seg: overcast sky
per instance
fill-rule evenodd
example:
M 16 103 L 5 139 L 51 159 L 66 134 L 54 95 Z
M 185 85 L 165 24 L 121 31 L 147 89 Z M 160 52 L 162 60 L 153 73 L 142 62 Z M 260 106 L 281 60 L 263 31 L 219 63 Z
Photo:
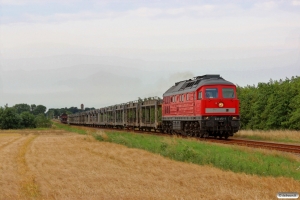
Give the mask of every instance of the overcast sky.
M 216 0 L 211 1 L 181 0 L 152 1 L 138 0 L 105 0 L 101 1 L 91 0 L 0 0 L 0 49 L 1 53 L 0 80 L 0 107 L 7 103 L 11 106 L 17 103 L 42 104 L 49 108 L 57 108 L 75 106 L 79 107 L 82 102 L 88 107 L 102 107 L 150 96 L 160 96 L 175 82 L 205 74 L 219 74 L 226 79 L 241 86 L 252 85 L 261 82 L 268 82 L 270 78 L 277 80 L 293 76 L 300 75 L 300 0 L 280 0 L 276 1 L 252 0 Z

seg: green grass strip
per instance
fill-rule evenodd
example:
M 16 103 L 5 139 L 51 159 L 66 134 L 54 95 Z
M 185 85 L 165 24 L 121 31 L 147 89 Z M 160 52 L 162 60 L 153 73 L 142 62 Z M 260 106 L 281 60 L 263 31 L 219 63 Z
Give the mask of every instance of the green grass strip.
M 63 129 L 63 130 L 76 133 L 84 135 L 87 134 L 86 130 L 82 129 L 80 129 L 79 125 L 78 127 L 74 127 L 67 125 L 55 122 L 53 123 L 55 128 Z
M 210 165 L 225 170 L 229 170 L 235 172 L 244 173 L 253 175 L 266 176 L 280 177 L 280 176 L 293 178 L 296 180 L 300 180 L 300 162 L 282 155 L 271 155 L 256 151 L 251 152 L 231 146 L 222 146 L 210 143 L 172 137 L 165 137 L 150 135 L 121 132 L 105 132 L 105 134 L 97 134 L 96 129 L 93 135 L 97 140 L 121 144 L 131 148 L 136 148 L 146 150 L 153 153 L 159 154 L 170 159 L 202 165 Z M 77 133 L 83 131 L 66 125 L 57 125 L 57 127 L 61 127 L 65 130 Z

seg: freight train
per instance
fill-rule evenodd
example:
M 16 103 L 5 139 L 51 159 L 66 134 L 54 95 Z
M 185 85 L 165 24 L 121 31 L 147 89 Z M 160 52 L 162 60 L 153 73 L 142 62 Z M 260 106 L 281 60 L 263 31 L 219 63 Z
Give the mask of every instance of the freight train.
M 59 117 L 61 123 L 67 124 L 68 120 L 66 119 L 68 119 L 68 115 L 64 113 Z
M 232 83 L 224 79 L 219 75 L 204 75 L 195 77 L 192 79 L 177 82 L 166 91 L 163 95 L 163 99 L 157 98 L 151 98 L 119 104 L 74 114 L 68 115 L 68 123 L 72 125 L 81 125 L 97 127 L 105 127 L 123 129 L 135 129 L 149 131 L 157 131 L 168 134 L 177 134 L 185 136 L 198 137 L 207 137 L 212 136 L 226 139 L 238 131 L 240 127 L 239 102 L 236 93 L 236 86 Z

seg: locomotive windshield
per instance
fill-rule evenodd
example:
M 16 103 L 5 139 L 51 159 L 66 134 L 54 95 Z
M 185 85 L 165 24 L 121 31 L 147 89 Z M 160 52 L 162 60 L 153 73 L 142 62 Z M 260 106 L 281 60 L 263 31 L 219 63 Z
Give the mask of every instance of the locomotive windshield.
M 205 90 L 205 94 L 206 98 L 218 98 L 218 89 L 216 88 L 208 88 L 206 89 Z
M 223 98 L 234 98 L 235 97 L 234 94 L 234 89 L 232 88 L 223 88 L 222 91 Z

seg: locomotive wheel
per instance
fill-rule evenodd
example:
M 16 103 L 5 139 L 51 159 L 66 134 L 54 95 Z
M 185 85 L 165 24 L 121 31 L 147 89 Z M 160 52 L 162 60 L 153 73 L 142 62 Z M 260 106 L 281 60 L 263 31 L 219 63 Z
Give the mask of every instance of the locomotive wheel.
M 225 137 L 225 140 L 227 140 L 229 136 L 227 132 L 224 137 Z

